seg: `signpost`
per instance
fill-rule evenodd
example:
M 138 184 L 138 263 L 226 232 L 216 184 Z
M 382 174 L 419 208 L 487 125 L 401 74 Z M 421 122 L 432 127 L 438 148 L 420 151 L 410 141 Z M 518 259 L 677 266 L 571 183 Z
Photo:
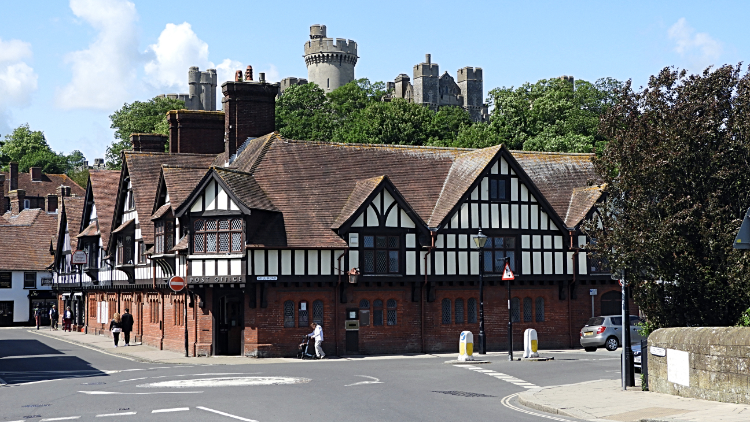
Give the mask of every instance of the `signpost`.
M 179 292 L 183 290 L 186 286 L 187 284 L 183 278 L 179 276 L 173 276 L 169 281 L 169 287 L 175 292 Z
M 170 288 L 177 293 L 184 290 L 183 307 L 184 313 L 183 318 L 185 330 L 184 331 L 185 353 L 185 357 L 189 357 L 189 348 L 187 316 L 188 292 L 187 287 L 187 283 L 183 277 L 178 276 L 174 276 L 170 278 L 168 284 Z
M 509 314 L 508 327 L 508 360 L 511 361 L 513 360 L 513 342 L 512 323 L 511 294 L 511 281 L 514 280 L 514 275 L 510 267 L 509 259 L 507 256 L 506 259 L 505 266 L 503 271 L 502 280 L 507 282 L 508 290 L 508 310 Z
M 596 289 L 590 289 L 591 302 L 592 316 L 593 317 L 595 317 L 595 297 L 598 293 L 598 290 Z

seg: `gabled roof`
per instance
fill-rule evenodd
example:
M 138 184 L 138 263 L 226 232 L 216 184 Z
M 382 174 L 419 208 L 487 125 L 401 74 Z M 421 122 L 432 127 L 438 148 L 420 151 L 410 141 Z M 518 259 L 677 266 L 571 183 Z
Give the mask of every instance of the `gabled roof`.
M 41 180 L 35 182 L 31 180 L 31 176 L 28 172 L 18 173 L 18 188 L 24 190 L 27 197 L 44 197 L 48 194 L 56 194 L 59 186 L 63 185 L 71 187 L 71 195 L 80 196 L 84 196 L 85 190 L 71 179 L 66 174 L 42 174 Z M 3 196 L 7 197 L 10 185 L 10 173 L 0 173 L 5 175 L 5 182 L 3 185 Z
M 92 222 L 82 231 L 75 238 L 92 237 L 100 235 L 100 233 L 95 222 Z
M 162 166 L 162 177 L 169 196 L 170 204 L 173 211 L 183 203 L 188 198 L 195 187 L 201 180 L 208 170 L 208 167 L 186 167 Z M 158 206 L 158 197 L 153 206 Z
M 78 234 L 81 228 L 81 220 L 83 216 L 83 210 L 85 203 L 85 197 L 81 196 L 82 197 L 62 197 L 61 200 L 60 207 L 64 207 L 65 212 L 64 215 L 67 220 L 68 232 L 72 242 L 71 246 L 75 251 L 76 247 L 76 243 L 74 240 Z M 63 213 L 59 212 L 58 213 L 59 218 L 62 218 Z
M 341 212 L 331 226 L 332 229 L 337 229 L 353 216 L 362 205 L 378 186 L 386 179 L 386 175 L 366 179 L 357 181 Z
M 118 190 L 120 175 L 120 171 L 116 170 L 90 170 L 89 177 L 91 192 L 96 209 L 99 233 L 100 233 L 103 247 L 106 251 L 108 247 L 109 238 L 112 227 L 112 223 Z M 84 216 L 84 222 L 88 222 L 88 216 Z
M 235 198 L 241 202 L 241 204 L 250 209 L 256 209 L 274 212 L 279 211 L 269 199 L 266 194 L 251 174 L 246 173 L 232 169 L 218 167 L 212 169 L 215 173 L 224 183 L 229 189 L 229 195 L 234 194 Z
M 576 227 L 586 216 L 596 203 L 602 196 L 604 192 L 604 186 L 588 186 L 573 189 L 567 213 L 565 217 L 565 223 L 567 227 Z
M 40 209 L 26 209 L 13 218 L 9 213 L 0 218 L 0 266 L 1 270 L 18 270 L 43 271 L 53 263 L 54 257 L 50 252 L 50 248 L 54 243 L 58 226 L 57 215 L 47 213 Z

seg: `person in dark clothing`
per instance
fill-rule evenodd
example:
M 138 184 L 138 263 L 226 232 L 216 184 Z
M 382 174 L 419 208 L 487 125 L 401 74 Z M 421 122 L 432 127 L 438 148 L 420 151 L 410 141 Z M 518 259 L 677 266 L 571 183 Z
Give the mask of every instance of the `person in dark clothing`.
M 115 348 L 118 347 L 119 335 L 122 330 L 122 324 L 121 317 L 119 313 L 115 313 L 110 323 L 110 327 L 109 328 L 113 335 Z
M 38 303 L 35 307 L 34 311 L 34 315 L 36 324 L 36 329 L 39 330 L 40 326 L 40 324 L 43 312 L 39 307 Z
M 58 322 L 59 315 L 55 305 L 53 304 L 49 312 L 50 322 L 50 326 L 51 330 L 57 330 Z
M 134 322 L 133 318 L 131 314 L 129 314 L 129 309 L 125 307 L 125 313 L 121 315 L 122 330 L 124 337 L 125 346 L 129 346 L 130 338 L 130 333 L 132 329 Z

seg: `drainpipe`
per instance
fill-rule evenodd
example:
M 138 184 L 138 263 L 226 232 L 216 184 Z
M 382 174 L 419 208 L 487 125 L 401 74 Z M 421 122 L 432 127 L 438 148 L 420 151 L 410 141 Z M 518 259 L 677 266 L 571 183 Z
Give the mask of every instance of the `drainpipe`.
M 576 259 L 580 251 L 580 247 L 573 248 L 573 231 L 569 231 L 570 245 L 570 249 L 574 251 L 571 264 L 573 270 L 572 273 L 573 274 L 572 283 L 576 283 Z M 569 344 L 571 348 L 574 347 L 573 338 L 572 323 L 570 289 L 567 293 L 568 320 L 569 330 Z
M 425 340 L 425 322 L 424 324 L 425 316 L 425 306 L 424 304 L 427 299 L 427 292 L 426 288 L 428 281 L 428 274 L 427 259 L 430 254 L 435 248 L 435 239 L 437 231 L 437 227 L 435 230 L 430 230 L 431 240 L 431 245 L 428 250 L 424 257 L 424 281 L 422 290 L 424 293 L 424 295 L 420 294 L 420 330 L 421 348 L 422 353 L 426 353 Z
M 338 355 L 338 340 L 337 335 L 339 327 L 338 326 L 338 318 L 339 290 L 341 282 L 341 276 L 342 272 L 341 261 L 349 249 L 348 246 L 341 255 L 337 258 L 338 264 L 338 281 L 334 293 L 334 333 L 335 355 L 339 356 Z

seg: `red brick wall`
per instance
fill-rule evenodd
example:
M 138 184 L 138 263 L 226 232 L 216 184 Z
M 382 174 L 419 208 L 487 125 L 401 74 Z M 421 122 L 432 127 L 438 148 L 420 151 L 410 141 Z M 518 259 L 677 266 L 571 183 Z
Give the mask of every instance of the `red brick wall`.
M 231 82 L 222 83 L 222 92 L 224 97 L 222 100 L 225 117 L 225 131 L 227 132 L 228 152 L 230 156 L 235 153 L 237 148 L 244 143 L 248 137 L 259 137 L 275 131 L 275 98 L 278 92 L 278 85 L 253 82 Z
M 225 120 L 223 112 L 207 111 L 174 110 L 167 113 L 170 128 L 169 137 L 169 149 L 171 153 L 185 153 L 218 154 L 224 151 L 224 142 Z

